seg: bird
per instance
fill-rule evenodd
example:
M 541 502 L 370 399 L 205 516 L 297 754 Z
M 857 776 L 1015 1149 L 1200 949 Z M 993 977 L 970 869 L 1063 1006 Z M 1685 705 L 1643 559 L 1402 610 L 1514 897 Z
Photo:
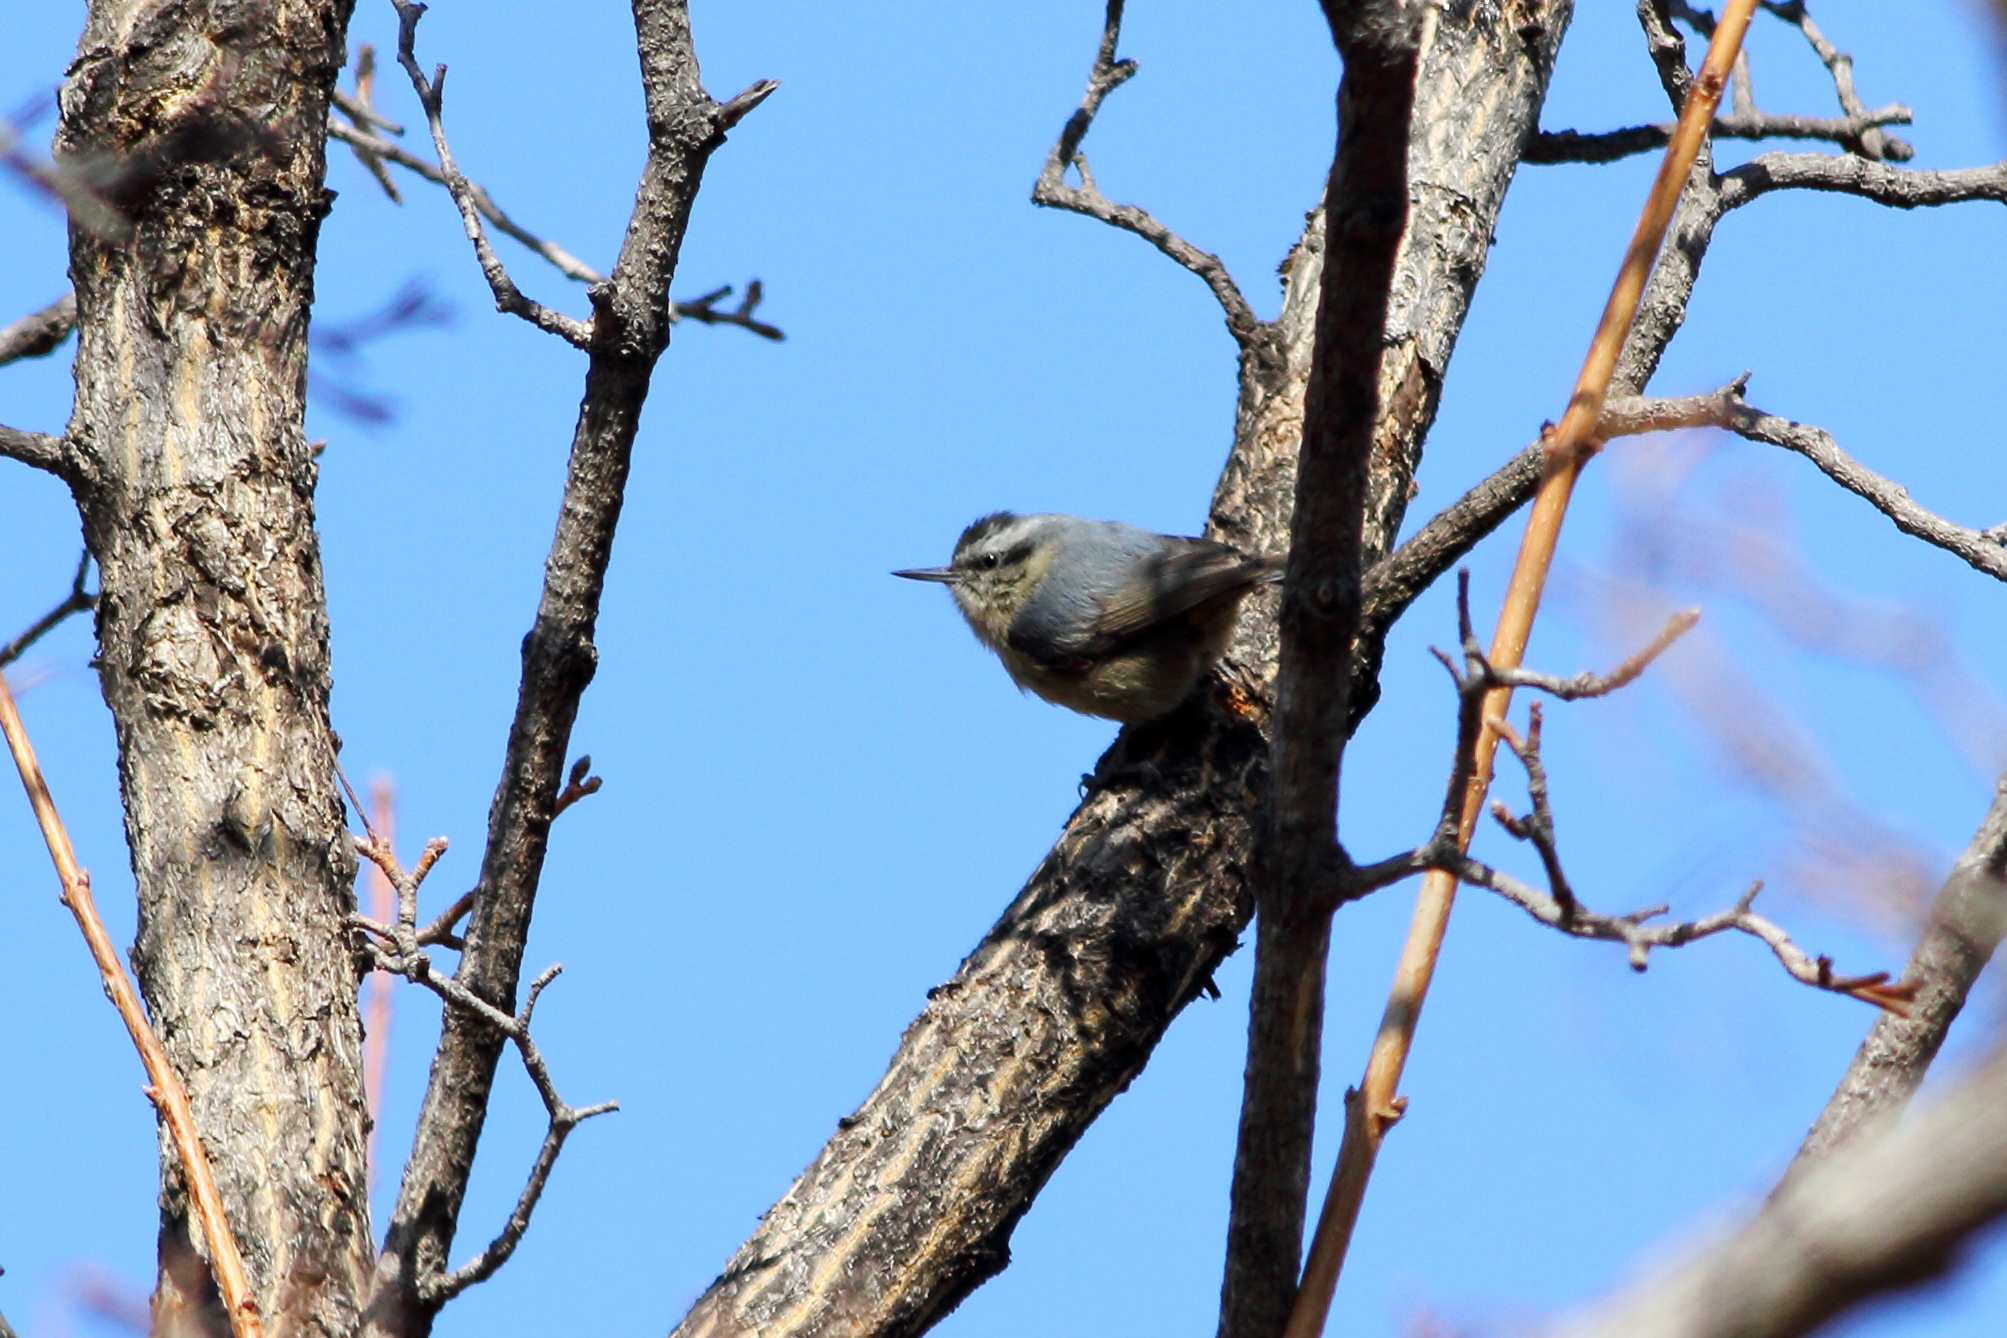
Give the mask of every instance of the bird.
M 1135 526 L 1059 513 L 1018 514 L 998 510 L 971 523 L 960 536 L 948 566 L 894 571 L 895 577 L 945 584 L 978 640 L 997 655 L 1019 689 L 1084 714 L 1135 725 L 1162 716 L 1181 704 L 1224 653 L 1244 597 L 1257 585 L 1280 580 L 1284 558 L 1244 552 L 1213 540 L 1165 535 Z

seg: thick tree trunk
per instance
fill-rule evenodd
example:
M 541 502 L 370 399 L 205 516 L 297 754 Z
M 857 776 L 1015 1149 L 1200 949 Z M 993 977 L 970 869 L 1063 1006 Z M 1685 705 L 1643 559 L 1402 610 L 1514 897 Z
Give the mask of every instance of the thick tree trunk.
M 1095 1117 L 1139 1073 L 1165 1029 L 1235 944 L 1253 909 L 1246 884 L 1254 814 L 1267 785 L 1266 693 L 1275 658 L 1274 594 L 1250 600 L 1220 689 L 1161 721 L 1125 730 L 1102 765 L 1112 783 L 1089 797 L 1003 917 L 909 1027 L 885 1076 L 739 1249 L 676 1330 L 676 1335 L 916 1335 L 1007 1264 L 1009 1235 L 1043 1184 Z M 1568 0 L 1483 0 L 1455 14 L 1433 9 L 1425 31 L 1410 162 L 1410 221 L 1398 261 L 1382 376 L 1383 415 L 1369 471 L 1363 557 L 1371 562 L 1392 549 L 1444 372 L 1522 146 L 1535 128 L 1552 61 L 1572 8 Z M 1315 215 L 1287 264 L 1284 310 L 1244 354 L 1234 445 L 1215 495 L 1208 533 L 1257 552 L 1286 545 L 1322 255 L 1322 221 Z
M 63 96 L 58 152 L 117 211 L 97 226 L 71 225 L 79 337 L 68 471 L 103 585 L 97 613 L 102 691 L 114 718 L 140 925 L 134 957 L 157 1032 L 184 1081 L 269 1332 L 350 1335 L 370 1263 L 355 966 L 348 945 L 354 864 L 334 776 L 326 618 L 313 509 L 315 469 L 301 426 L 316 234 L 329 202 L 323 183 L 326 106 L 340 64 L 349 5 L 338 0 L 280 0 L 247 9 L 218 2 L 162 8 L 132 0 L 96 0 Z M 164 1140 L 158 1327 L 225 1333 L 175 1158 Z

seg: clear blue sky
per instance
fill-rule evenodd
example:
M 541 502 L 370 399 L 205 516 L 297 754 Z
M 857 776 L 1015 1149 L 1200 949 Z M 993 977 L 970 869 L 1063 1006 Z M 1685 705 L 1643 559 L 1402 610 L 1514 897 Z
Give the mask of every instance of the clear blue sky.
M 600 630 L 601 666 L 575 733 L 607 785 L 558 826 L 530 959 L 567 965 L 540 1011 L 544 1048 L 569 1099 L 624 1103 L 574 1136 L 517 1259 L 445 1312 L 440 1333 L 663 1333 L 881 1071 L 900 1031 L 1043 855 L 1113 727 L 1018 696 L 936 591 L 889 579 L 889 568 L 941 562 L 963 523 L 995 507 L 1066 510 L 1194 532 L 1230 438 L 1235 353 L 1204 287 L 1132 237 L 1027 204 L 1028 187 L 1081 87 L 1101 21 L 1095 2 L 874 9 L 764 1 L 695 11 L 707 86 L 720 97 L 766 75 L 784 83 L 713 160 L 684 252 L 679 296 L 761 276 L 786 344 L 684 325 L 655 377 Z M 1621 700 L 1549 712 L 1558 817 L 1576 884 L 1598 906 L 1711 910 L 1761 875 L 1775 916 L 1849 969 L 1898 965 L 1908 939 L 1885 878 L 1835 896 L 1795 833 L 1866 845 L 1875 821 L 1937 877 L 1984 810 L 2007 653 L 1999 586 L 1907 538 L 1795 460 L 1742 442 L 1696 442 L 1676 509 L 1640 490 L 1655 445 L 1624 444 L 1590 472 L 1532 660 L 1565 672 L 1612 659 L 1630 638 L 1606 595 L 1640 574 L 1707 612 L 1701 641 Z M 1394 1335 L 1419 1312 L 1505 1334 L 1595 1294 L 1768 1187 L 1871 1019 L 1863 1006 L 1792 985 L 1753 941 L 1714 941 L 1663 956 L 1640 978 L 1608 946 L 1571 943 L 1467 892 L 1406 1083 L 1414 1107 L 1382 1158 L 1332 1332 Z M 360 316 L 417 275 L 457 308 L 458 323 L 377 346 L 361 375 L 401 413 L 375 431 L 315 408 L 339 727 L 351 775 L 396 777 L 405 847 L 448 834 L 441 895 L 472 878 L 580 390 L 581 355 L 496 314 L 444 194 L 413 180 L 399 210 L 339 151 L 319 273 L 319 321 Z M 1771 198 L 1726 221 L 1656 390 L 1692 392 L 1751 368 L 1757 404 L 1814 423 L 1957 521 L 2007 520 L 1999 457 L 2003 215 L 1996 206 L 1902 216 L 1845 198 Z M 0 787 L 0 1265 L 0 1308 L 30 1338 L 97 1331 L 63 1300 L 68 1271 L 93 1261 L 142 1286 L 151 1277 L 156 1154 L 139 1071 L 62 908 L 24 806 Z M 941 1326 L 944 1336 L 1211 1331 L 1252 955 L 1242 951 L 1055 1177 L 1014 1238 L 1014 1264 Z M 1223 256 L 1261 311 L 1328 159 L 1336 63 L 1312 3 L 1227 7 L 1137 0 L 1122 47 L 1143 69 L 1108 105 L 1087 144 L 1100 184 Z M 446 62 L 455 156 L 519 218 L 603 269 L 612 262 L 642 151 L 642 127 L 627 10 L 440 2 L 422 26 L 421 59 Z M 1650 172 L 1643 160 L 1607 168 L 1526 168 L 1513 190 L 1421 472 L 1421 519 L 1557 416 Z M 1919 166 L 1992 162 L 2007 139 L 1998 57 L 1965 4 L 1817 6 L 1870 104 L 1911 103 Z M 1427 830 L 1450 746 L 1451 698 L 1425 647 L 1454 636 L 1442 591 L 1411 613 L 1388 649 L 1385 698 L 1348 756 L 1343 830 L 1361 857 L 1411 844 Z M 133 922 L 108 723 L 75 623 L 19 666 L 25 716 L 120 942 Z M 1948 726 L 1931 687 L 1815 649 L 1788 615 L 1816 606 L 1803 585 L 1750 598 L 1756 559 L 1711 537 L 1749 515 L 1784 513 L 1815 588 L 1845 596 L 1879 647 L 1890 608 L 1920 613 L 1970 673 Z M 1626 0 L 1584 3 L 1560 62 L 1546 125 L 1599 129 L 1666 114 Z M 75 514 L 57 484 L 0 461 L 0 634 L 59 598 L 78 547 Z M 1340 913 L 1331 966 L 1326 1111 L 1360 1068 L 1411 899 L 1402 888 Z M 463 1257 L 500 1224 L 534 1153 L 542 1111 L 506 1066 L 463 1227 Z M 2007 1250 L 1992 1244 L 1968 1281 L 1857 1322 L 1874 1338 L 1978 1338 L 2007 1309 Z M 0 188 L 0 319 L 63 290 L 63 225 L 39 200 Z M 0 48 L 0 105 L 15 106 L 60 78 L 81 19 L 77 4 L 13 7 Z M 1765 108 L 1830 115 L 1832 88 L 1795 33 L 1760 16 L 1751 45 Z M 413 1121 L 437 1011 L 409 988 L 399 993 L 383 1144 L 393 1160 Z M 68 412 L 67 356 L 0 371 L 0 423 L 54 431 Z M 1757 723 L 1798 740 L 1799 799 L 1782 802 L 1727 759 Z M 581 313 L 579 289 L 503 240 L 524 289 Z M 1517 526 L 1473 559 L 1480 610 L 1494 607 Z M 389 5 L 363 0 L 351 42 L 394 40 Z M 392 70 L 381 103 L 416 128 L 414 99 Z M 1662 551 L 1625 515 L 1675 516 Z M 1977 1035 L 2000 1011 L 1984 988 L 1961 1035 Z M 1516 868 L 1526 861 L 1493 833 L 1481 848 Z

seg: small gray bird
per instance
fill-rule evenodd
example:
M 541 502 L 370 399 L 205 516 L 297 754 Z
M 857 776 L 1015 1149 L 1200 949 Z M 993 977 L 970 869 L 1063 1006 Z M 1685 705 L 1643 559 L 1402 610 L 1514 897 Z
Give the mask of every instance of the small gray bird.
M 896 571 L 898 577 L 946 584 L 979 641 L 996 653 L 1019 688 L 1076 711 L 1132 724 L 1162 716 L 1180 704 L 1225 651 L 1242 598 L 1257 584 L 1281 579 L 1282 557 L 1252 556 L 1211 540 L 1162 535 L 1130 525 L 1053 513 L 1022 515 L 999 511 L 976 521 L 961 534 L 948 567 Z

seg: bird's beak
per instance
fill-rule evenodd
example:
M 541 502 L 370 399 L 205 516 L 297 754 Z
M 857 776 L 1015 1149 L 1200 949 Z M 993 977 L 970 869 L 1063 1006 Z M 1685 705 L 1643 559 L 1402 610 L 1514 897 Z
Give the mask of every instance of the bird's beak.
M 911 580 L 951 584 L 958 584 L 962 578 L 962 574 L 951 567 L 900 570 L 890 573 L 896 576 Z

